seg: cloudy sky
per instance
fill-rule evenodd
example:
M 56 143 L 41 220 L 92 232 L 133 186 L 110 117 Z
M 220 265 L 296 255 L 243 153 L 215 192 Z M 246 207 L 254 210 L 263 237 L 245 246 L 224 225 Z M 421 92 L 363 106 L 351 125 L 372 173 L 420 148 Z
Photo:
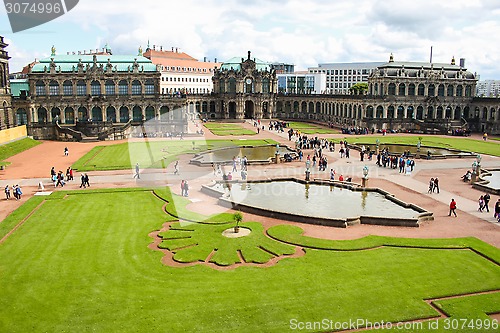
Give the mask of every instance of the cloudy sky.
M 244 57 L 250 49 L 253 56 L 263 60 L 293 63 L 299 71 L 320 63 L 341 62 L 387 61 L 391 52 L 397 61 L 429 61 L 430 49 L 433 45 L 433 61 L 449 63 L 452 57 L 466 59 L 466 66 L 470 71 L 478 73 L 482 79 L 500 79 L 500 0 L 456 0 L 452 1 L 424 0 L 356 0 L 194 0 L 170 1 L 148 0 L 80 0 L 79 4 L 71 11 L 58 19 L 23 32 L 12 33 L 4 7 L 0 11 L 0 32 L 10 45 L 8 49 L 11 58 L 11 72 L 17 71 L 36 58 L 49 57 L 51 46 L 55 45 L 57 53 L 102 48 L 107 41 L 115 54 L 137 54 L 138 46 L 146 47 L 149 38 L 151 45 L 161 45 L 166 48 L 176 47 L 196 58 L 224 61 L 234 56 Z

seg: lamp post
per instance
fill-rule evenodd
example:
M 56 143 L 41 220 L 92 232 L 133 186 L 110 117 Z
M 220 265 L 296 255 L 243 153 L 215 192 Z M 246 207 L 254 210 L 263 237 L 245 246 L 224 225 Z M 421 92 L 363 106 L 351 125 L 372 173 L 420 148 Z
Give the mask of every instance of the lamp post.
M 378 139 L 376 139 L 376 155 L 379 155 L 379 148 L 380 140 Z
M 362 185 L 363 188 L 366 188 L 368 183 L 368 176 L 369 170 L 368 166 L 365 165 L 363 168 L 363 172 Z
M 308 182 L 309 180 L 310 182 L 310 167 L 311 163 L 310 160 L 307 160 L 305 164 L 306 166 L 305 174 L 306 174 L 305 180 Z
M 279 148 L 279 144 L 276 144 L 275 160 L 275 163 L 278 164 L 280 163 L 280 159 L 279 155 L 280 157 Z

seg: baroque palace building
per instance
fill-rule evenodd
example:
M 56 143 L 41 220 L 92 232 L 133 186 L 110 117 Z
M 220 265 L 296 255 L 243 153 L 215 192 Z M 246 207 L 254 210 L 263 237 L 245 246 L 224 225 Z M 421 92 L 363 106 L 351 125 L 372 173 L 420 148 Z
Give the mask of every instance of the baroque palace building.
M 278 70 L 271 64 L 252 57 L 249 51 L 247 58 L 232 58 L 213 70 L 212 91 L 187 94 L 162 94 L 160 89 L 162 73 L 161 64 L 155 64 L 143 56 L 115 56 L 111 54 L 75 55 L 58 56 L 53 49 L 52 56 L 33 65 L 28 71 L 27 79 L 13 82 L 13 107 L 17 124 L 27 122 L 29 133 L 37 138 L 68 140 L 75 139 L 80 140 L 86 136 L 102 139 L 129 137 L 134 130 L 157 135 L 187 133 L 187 121 L 196 119 L 242 121 L 246 119 L 298 119 L 345 127 L 362 127 L 434 133 L 449 133 L 456 129 L 470 129 L 474 131 L 500 135 L 500 98 L 474 97 L 478 77 L 466 69 L 463 63 L 456 65 L 453 59 L 450 64 L 407 62 L 396 62 L 391 54 L 390 61 L 377 66 L 367 78 L 368 89 L 358 94 L 279 93 L 278 88 Z
M 140 56 L 119 56 L 111 54 L 111 50 L 103 54 L 56 55 L 53 47 L 51 58 L 42 59 L 28 70 L 27 80 L 14 80 L 17 94 L 14 98 L 15 113 L 18 122 L 26 121 L 29 133 L 37 138 L 52 139 L 81 139 L 87 137 L 104 139 L 113 136 L 123 137 L 130 134 L 130 128 L 147 122 L 149 129 L 142 132 L 169 133 L 181 133 L 187 131 L 185 100 L 160 94 L 160 70 L 150 60 Z
M 12 102 L 9 79 L 9 58 L 8 53 L 5 49 L 8 45 L 4 42 L 4 38 L 0 35 L 0 108 L 1 106 L 0 115 L 0 130 L 7 129 L 11 127 L 15 126 L 15 122 L 12 110 Z

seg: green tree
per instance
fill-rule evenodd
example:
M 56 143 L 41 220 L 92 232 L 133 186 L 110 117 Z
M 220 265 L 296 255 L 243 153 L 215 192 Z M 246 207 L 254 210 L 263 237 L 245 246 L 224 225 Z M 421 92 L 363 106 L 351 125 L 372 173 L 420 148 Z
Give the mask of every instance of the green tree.
M 357 83 L 355 84 L 349 88 L 351 94 L 357 94 L 355 95 L 363 94 L 368 91 L 368 84 L 366 83 Z

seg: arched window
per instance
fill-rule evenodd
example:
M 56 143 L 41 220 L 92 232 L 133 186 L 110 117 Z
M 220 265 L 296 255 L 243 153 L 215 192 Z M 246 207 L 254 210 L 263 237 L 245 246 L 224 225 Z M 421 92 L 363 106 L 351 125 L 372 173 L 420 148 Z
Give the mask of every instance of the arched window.
M 406 117 L 409 118 L 413 119 L 415 118 L 415 114 L 414 110 L 415 111 L 413 106 L 408 106 L 407 110 L 407 114 Z
M 38 123 L 42 124 L 46 123 L 48 118 L 48 114 L 46 109 L 42 107 L 41 107 L 37 110 L 38 122 Z
M 374 114 L 373 115 L 374 111 L 374 110 L 373 106 L 369 105 L 368 107 L 367 105 L 366 113 L 366 117 L 369 118 L 373 118 Z
M 417 114 L 416 118 L 420 120 L 423 120 L 424 116 L 424 110 L 422 106 L 418 106 L 417 109 Z
M 462 85 L 458 85 L 456 89 L 456 96 L 459 97 L 463 97 L 463 87 Z
M 447 88 L 447 96 L 449 97 L 453 97 L 454 95 L 454 89 L 453 85 L 449 85 Z
M 438 87 L 438 96 L 444 96 L 445 94 L 445 89 L 443 84 L 440 84 Z
M 429 84 L 428 89 L 428 96 L 432 97 L 435 96 L 435 85 L 433 84 Z
M 383 114 L 384 110 L 382 106 L 378 105 L 380 106 L 377 106 L 376 113 L 376 118 L 383 118 Z
M 152 106 L 148 106 L 145 111 L 146 115 L 146 120 L 150 120 L 155 118 L 155 111 L 153 107 Z
M 65 96 L 69 96 L 73 95 L 73 85 L 71 81 L 67 80 L 63 82 L 63 95 Z
M 99 81 L 94 80 L 94 81 L 91 82 L 91 95 L 94 96 L 100 96 L 101 94 L 101 85 Z
M 140 106 L 135 106 L 133 109 L 133 120 L 134 122 L 138 122 L 142 121 L 142 110 Z
M 92 114 L 92 120 L 97 122 L 101 122 L 103 120 L 102 113 L 102 109 L 100 107 L 96 106 L 94 107 L 93 107 L 91 112 Z
M 269 79 L 265 78 L 264 80 L 263 78 L 262 85 L 262 93 L 266 94 L 269 93 L 270 93 L 270 86 Z
M 402 84 L 399 85 L 399 89 L 398 94 L 400 96 L 405 96 L 406 85 L 402 83 Z
M 78 110 L 78 120 L 83 121 L 87 121 L 88 119 L 88 113 L 86 107 L 81 106 Z
M 56 96 L 60 94 L 60 92 L 59 83 L 57 81 L 53 80 L 49 82 L 49 95 L 52 96 Z
M 395 118 L 395 113 L 394 115 L 395 111 L 394 106 L 393 107 L 392 105 L 388 107 L 387 113 L 387 117 L 388 119 L 392 119 Z
M 128 82 L 125 80 L 121 80 L 120 82 L 119 80 L 119 84 L 118 91 L 119 95 L 128 95 Z
M 21 108 L 16 111 L 16 123 L 19 127 L 21 125 L 25 125 L 28 123 L 27 114 L 25 110 Z
M 405 118 L 405 108 L 403 106 L 399 106 L 397 112 L 397 117 L 398 119 L 402 119 Z
M 168 121 L 169 119 L 169 108 L 166 106 L 162 106 L 160 109 L 160 120 L 163 121 Z
M 130 118 L 129 117 L 129 110 L 126 106 L 122 106 L 120 109 L 120 123 L 126 123 L 128 122 Z
M 86 84 L 83 80 L 79 80 L 77 83 L 76 90 L 77 88 L 77 95 L 79 96 L 83 96 L 87 94 L 87 89 Z
M 47 95 L 46 94 L 46 87 L 44 82 L 40 80 L 38 82 L 37 80 L 35 87 L 35 91 L 36 95 L 41 96 Z
M 413 83 L 409 85 L 408 88 L 408 95 L 411 96 L 415 96 L 415 83 L 414 85 Z
M 139 80 L 134 80 L 132 83 L 132 95 L 138 95 L 142 94 L 142 88 L 141 84 Z
M 228 93 L 235 94 L 236 92 L 236 79 L 234 78 L 230 78 L 229 81 Z
M 441 106 L 440 105 L 437 109 L 436 119 L 442 119 L 443 117 L 443 107 Z
M 154 95 L 155 93 L 155 88 L 154 81 L 151 79 L 147 79 L 145 83 L 145 94 L 148 95 Z
M 424 96 L 425 92 L 425 88 L 424 84 L 419 84 L 418 87 L 418 96 Z
M 73 124 L 74 122 L 74 109 L 70 107 L 66 107 L 64 112 L 65 114 L 65 123 L 68 124 Z
M 54 123 L 57 121 L 55 120 L 60 121 L 61 112 L 59 108 L 55 107 L 51 109 L 51 115 L 53 123 Z
M 225 83 L 224 79 L 221 78 L 219 81 L 219 92 L 221 93 L 225 93 Z
M 396 93 L 396 85 L 394 83 L 390 83 L 388 86 L 388 95 L 394 96 Z
M 112 80 L 106 80 L 105 85 L 105 94 L 108 95 L 115 95 L 116 91 L 115 90 L 115 82 Z
M 465 91 L 465 97 L 471 97 L 472 93 L 472 89 L 470 85 L 467 85 Z
M 107 121 L 115 123 L 116 121 L 116 109 L 112 106 L 108 106 L 106 112 L 106 119 Z

